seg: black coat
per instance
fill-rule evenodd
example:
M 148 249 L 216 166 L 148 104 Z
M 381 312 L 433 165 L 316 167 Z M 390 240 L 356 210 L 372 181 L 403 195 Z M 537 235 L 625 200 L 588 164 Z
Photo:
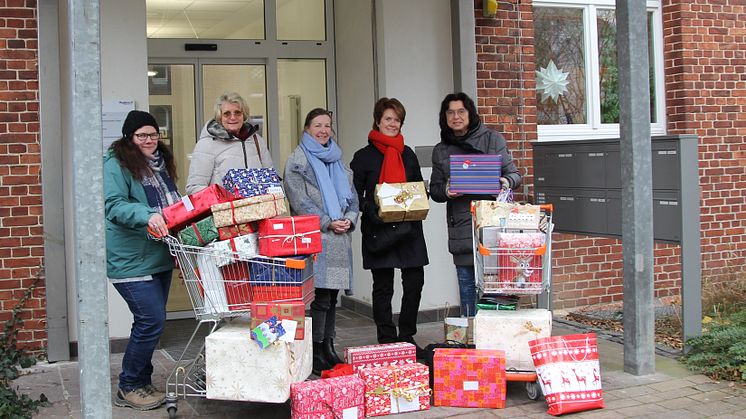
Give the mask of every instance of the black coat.
M 384 155 L 370 143 L 356 152 L 350 165 L 353 172 L 353 182 L 358 195 L 362 217 L 360 227 L 363 242 L 370 240 L 374 231 L 383 223 L 377 215 L 378 208 L 375 204 L 374 197 L 375 186 L 378 182 Z M 407 222 L 411 227 L 411 235 L 399 244 L 379 253 L 372 253 L 363 244 L 362 251 L 364 269 L 391 268 L 407 268 L 423 266 L 429 263 L 421 221 Z M 406 145 L 402 157 L 408 182 L 414 182 L 423 180 L 418 160 L 413 150 Z

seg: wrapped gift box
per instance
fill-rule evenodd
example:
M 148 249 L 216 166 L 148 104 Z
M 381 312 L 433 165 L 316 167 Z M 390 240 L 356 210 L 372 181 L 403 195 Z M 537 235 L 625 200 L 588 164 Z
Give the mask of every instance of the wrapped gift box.
M 534 268 L 533 272 L 540 283 L 541 281 L 542 256 L 534 252 L 544 246 L 546 239 L 546 234 L 539 231 L 519 232 L 504 232 L 502 228 L 490 226 L 479 228 L 480 243 L 489 250 L 489 255 L 483 255 L 484 274 L 492 275 L 500 273 L 504 277 L 503 281 L 512 281 L 515 277 L 513 269 L 505 270 L 515 266 L 517 262 L 508 257 L 512 255 L 525 261 L 525 256 L 533 255 L 529 265 Z M 503 256 L 498 260 L 499 255 Z
M 234 201 L 213 205 L 211 209 L 216 227 L 221 227 L 240 224 L 270 218 L 284 214 L 287 211 L 283 195 L 260 195 L 249 198 L 239 199 Z
M 270 284 L 278 284 L 297 285 L 313 275 L 313 256 L 295 256 L 284 259 L 276 259 L 256 257 L 250 262 L 251 278 L 252 282 L 259 283 L 263 285 Z
M 338 377 L 307 381 L 291 385 L 291 418 L 296 419 L 361 419 L 365 417 L 364 393 L 365 389 L 364 382 L 356 374 Z
M 248 323 L 237 319 L 216 330 L 205 338 L 206 398 L 211 399 L 279 403 L 283 403 L 290 397 L 290 384 L 304 381 L 311 374 L 312 362 L 312 348 L 310 334 L 306 334 L 304 339 L 291 342 L 278 342 L 262 350 L 250 337 L 251 330 Z M 305 328 L 311 329 L 311 318 L 305 318 Z
M 322 245 L 320 227 L 320 218 L 316 215 L 302 215 L 289 217 L 277 217 L 259 221 L 259 238 L 260 254 L 271 257 L 297 255 L 310 255 L 322 252 Z
M 281 320 L 293 320 L 298 322 L 296 330 L 295 339 L 302 340 L 304 337 L 305 327 L 304 329 L 305 305 L 302 301 L 295 301 L 293 302 L 279 302 L 275 303 L 263 302 L 253 302 L 251 305 L 251 318 L 250 323 L 252 329 L 256 327 L 262 322 L 274 316 Z
M 445 342 L 453 343 L 454 342 L 464 344 L 474 344 L 473 336 L 474 334 L 474 317 L 446 317 L 444 320 L 444 324 Z
M 395 365 L 371 368 L 365 368 L 359 371 L 359 376 L 365 383 L 365 405 L 366 417 L 379 416 L 414 411 L 428 410 L 430 405 L 429 370 L 427 366 L 418 363 Z
M 353 347 L 346 347 L 344 355 L 347 363 L 351 365 L 356 372 L 364 368 L 379 367 L 393 365 L 401 365 L 416 362 L 416 348 L 413 344 L 404 342 L 396 342 L 398 343 L 381 344 Z
M 488 310 L 480 310 L 476 313 L 474 324 L 475 328 L 474 338 L 477 349 L 495 349 L 505 351 L 507 370 L 534 371 L 534 367 L 528 342 L 532 340 L 551 335 L 552 315 L 550 311 L 545 309 L 521 309 L 516 311 Z
M 376 185 L 374 199 L 379 208 L 378 216 L 385 222 L 416 221 L 420 221 L 425 219 L 429 210 L 429 201 L 424 182 L 419 182 L 395 183 L 385 183 Z
M 246 198 L 259 195 L 272 194 L 283 194 L 281 180 L 274 168 L 252 168 L 248 169 L 230 169 L 222 179 L 222 183 L 224 187 L 238 198 Z
M 258 231 L 258 227 L 256 222 L 250 222 L 237 225 L 226 226 L 217 228 L 219 237 L 219 240 L 225 240 L 247 234 L 254 233 Z
M 497 195 L 501 189 L 501 184 L 499 179 L 501 175 L 502 159 L 502 155 L 474 154 L 467 155 L 450 155 L 450 182 L 449 189 L 451 193 Z
M 224 284 L 224 279 L 216 264 L 212 252 L 208 249 L 202 249 L 196 256 L 198 280 L 197 286 L 200 296 L 194 295 L 197 291 L 191 286 L 188 287 L 195 311 L 199 314 L 219 314 L 229 312 L 226 291 Z
M 471 407 L 490 408 L 505 408 L 506 397 L 505 352 L 498 350 L 455 349 L 444 348 L 435 350 L 433 360 L 433 394 L 435 406 Z
M 314 299 L 314 282 L 312 277 L 297 285 L 258 283 L 254 283 L 250 284 L 251 295 L 254 302 L 302 301 L 304 304 L 308 304 Z
M 163 216 L 169 229 L 174 232 L 182 230 L 187 224 L 197 221 L 210 215 L 211 205 L 230 202 L 235 199 L 232 194 L 219 185 L 215 184 L 208 187 L 194 194 L 182 197 L 180 202 L 167 207 L 163 209 Z
M 508 229 L 533 230 L 538 230 L 541 214 L 539 206 L 528 204 L 509 203 L 493 201 L 480 200 L 472 202 L 472 210 L 475 220 L 476 228 L 492 226 Z
M 252 233 L 225 240 L 218 241 L 209 244 L 205 247 L 212 249 L 216 252 L 216 264 L 221 267 L 240 260 L 245 260 L 259 255 L 258 233 Z
M 182 244 L 190 246 L 203 246 L 219 238 L 217 229 L 214 224 L 213 218 L 209 215 L 208 217 L 190 225 L 178 232 L 179 238 Z

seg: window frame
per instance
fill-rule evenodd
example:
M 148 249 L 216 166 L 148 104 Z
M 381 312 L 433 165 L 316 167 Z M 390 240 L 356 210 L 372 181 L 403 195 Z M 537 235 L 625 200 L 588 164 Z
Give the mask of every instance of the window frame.
M 585 68 L 586 76 L 586 108 L 587 122 L 583 124 L 565 124 L 547 125 L 537 124 L 538 141 L 579 140 L 618 138 L 620 134 L 619 124 L 601 124 L 600 87 L 598 48 L 597 10 L 604 10 L 615 9 L 616 4 L 615 0 L 538 0 L 533 3 L 533 7 L 568 8 L 583 10 Z M 664 58 L 663 53 L 662 10 L 661 0 L 646 0 L 647 13 L 651 13 L 653 53 L 650 59 L 654 60 L 655 102 L 655 118 L 657 122 L 651 124 L 651 135 L 665 135 L 666 131 Z

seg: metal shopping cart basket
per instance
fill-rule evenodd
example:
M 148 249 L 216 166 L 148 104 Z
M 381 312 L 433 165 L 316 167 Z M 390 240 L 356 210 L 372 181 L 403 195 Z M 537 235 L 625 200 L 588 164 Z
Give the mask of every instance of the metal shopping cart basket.
M 537 295 L 537 305 L 549 309 L 551 281 L 551 240 L 553 228 L 552 215 L 552 205 L 528 206 L 511 203 L 499 203 L 492 201 L 474 201 L 472 205 L 472 215 L 475 279 L 480 296 L 501 295 L 519 296 Z M 535 371 L 512 370 L 505 373 L 508 381 L 525 381 L 528 397 L 536 401 L 540 396 L 540 389 Z
M 168 244 L 171 255 L 175 258 L 190 299 L 198 323 L 166 382 L 166 407 L 170 419 L 176 416 L 178 398 L 206 397 L 205 340 L 195 339 L 201 327 L 208 327 L 208 334 L 217 330 L 224 322 L 236 317 L 250 316 L 251 302 L 277 302 L 300 301 L 308 304 L 313 296 L 313 268 L 314 256 L 304 256 L 283 258 L 258 256 L 248 256 L 244 254 L 207 247 L 199 247 L 184 245 L 170 235 L 162 239 Z M 193 359 L 188 354 L 194 349 L 192 345 L 200 345 L 198 353 Z

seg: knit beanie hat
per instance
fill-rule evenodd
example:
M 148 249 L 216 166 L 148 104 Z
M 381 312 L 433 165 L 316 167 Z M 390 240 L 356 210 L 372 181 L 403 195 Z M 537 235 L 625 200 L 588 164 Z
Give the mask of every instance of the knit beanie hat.
M 139 129 L 144 126 L 151 126 L 155 128 L 156 132 L 159 132 L 159 127 L 154 117 L 150 113 L 137 110 L 131 110 L 128 114 L 122 127 L 122 133 L 124 138 L 129 138 Z

